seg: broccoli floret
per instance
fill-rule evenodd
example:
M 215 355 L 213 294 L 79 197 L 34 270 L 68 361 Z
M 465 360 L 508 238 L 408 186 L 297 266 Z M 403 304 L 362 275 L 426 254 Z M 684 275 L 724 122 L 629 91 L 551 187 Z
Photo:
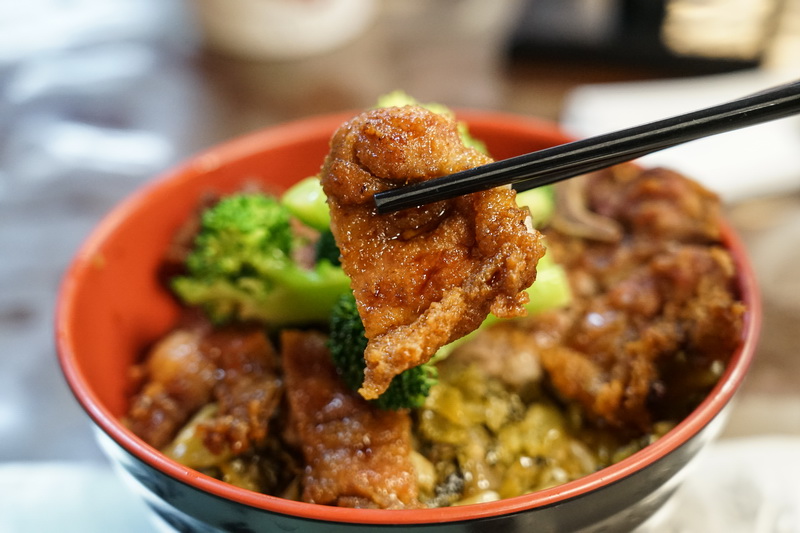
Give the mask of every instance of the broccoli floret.
M 318 262 L 326 260 L 335 266 L 341 266 L 340 258 L 341 254 L 334 237 L 330 229 L 326 229 L 321 232 L 319 237 L 315 244 L 315 261 Z
M 363 383 L 365 365 L 364 354 L 367 344 L 364 327 L 357 309 L 356 302 L 351 291 L 340 297 L 331 313 L 329 346 L 332 358 L 339 373 L 346 385 L 353 390 L 358 390 Z M 421 407 L 433 386 L 438 382 L 438 372 L 435 366 L 428 363 L 409 369 L 394 377 L 388 389 L 379 398 L 372 400 L 379 409 L 390 410 Z
M 357 390 L 363 383 L 365 363 L 363 356 L 368 342 L 365 333 L 365 329 L 357 309 L 355 298 L 350 293 L 340 296 L 331 313 L 329 344 L 331 356 L 339 374 L 350 389 Z
M 291 230 L 289 210 L 274 197 L 256 193 L 229 195 L 203 213 L 200 229 L 186 263 L 188 274 L 174 279 L 172 285 L 177 295 L 188 304 L 201 306 L 212 320 L 219 323 L 235 320 L 258 320 L 274 326 L 313 322 L 326 322 L 339 295 L 349 290 L 350 280 L 340 268 L 326 261 L 320 262 L 311 269 L 303 268 L 292 259 L 292 249 L 300 243 Z
M 446 116 L 451 119 L 455 118 L 453 111 L 443 104 L 437 103 L 422 103 L 412 96 L 401 90 L 395 90 L 379 97 L 377 103 L 376 107 L 382 108 L 387 107 L 401 107 L 409 105 L 421 106 L 432 112 Z

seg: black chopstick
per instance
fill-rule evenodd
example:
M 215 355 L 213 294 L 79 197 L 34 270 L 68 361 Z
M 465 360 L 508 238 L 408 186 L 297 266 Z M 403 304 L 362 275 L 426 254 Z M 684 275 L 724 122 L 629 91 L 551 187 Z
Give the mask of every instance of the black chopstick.
M 545 149 L 445 176 L 375 194 L 374 199 L 378 214 L 427 204 L 499 186 L 511 184 L 521 190 L 539 187 L 637 158 L 650 153 L 697 139 L 750 126 L 800 113 L 800 80 L 727 103 L 630 128 Z

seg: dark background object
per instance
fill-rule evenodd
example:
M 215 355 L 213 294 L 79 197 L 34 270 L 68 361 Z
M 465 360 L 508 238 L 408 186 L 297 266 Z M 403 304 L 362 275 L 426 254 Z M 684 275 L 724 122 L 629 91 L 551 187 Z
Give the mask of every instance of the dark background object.
M 755 16 L 733 11 L 723 2 L 708 4 L 703 12 L 689 11 L 694 7 L 681 0 L 525 0 L 519 20 L 510 37 L 508 53 L 512 60 L 543 60 L 611 63 L 656 69 L 672 74 L 696 75 L 726 72 L 758 66 L 780 9 L 782 0 L 753 0 L 752 9 L 760 14 Z M 755 30 L 762 37 L 751 54 L 725 53 L 724 44 L 715 48 L 699 46 L 690 53 L 677 51 L 669 46 L 664 38 L 664 30 L 670 8 L 675 16 L 671 18 L 672 31 L 703 33 L 711 37 L 716 28 L 727 28 L 735 24 L 762 25 Z

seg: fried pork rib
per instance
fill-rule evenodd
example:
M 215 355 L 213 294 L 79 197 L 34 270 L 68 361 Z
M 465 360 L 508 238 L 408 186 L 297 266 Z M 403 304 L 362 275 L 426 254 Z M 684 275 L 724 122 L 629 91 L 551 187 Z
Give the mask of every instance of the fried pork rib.
M 416 478 L 409 457 L 411 450 L 411 421 L 408 412 L 380 411 L 345 387 L 332 364 L 325 337 L 321 333 L 284 330 L 281 340 L 289 414 L 290 429 L 302 450 L 307 465 L 303 479 L 302 499 L 307 502 L 352 507 L 395 509 L 418 506 Z
M 364 356 L 367 364 L 361 395 L 368 399 L 378 398 L 398 373 L 428 361 L 438 348 L 477 328 L 489 312 L 501 317 L 523 316 L 527 295 L 524 290 L 535 281 L 537 261 L 545 251 L 538 232 L 530 228 L 528 213 L 515 205 L 515 194 L 510 188 L 499 188 L 392 214 L 377 215 L 372 197 L 377 192 L 471 168 L 490 162 L 490 158 L 462 144 L 454 121 L 418 107 L 374 109 L 356 117 L 336 131 L 320 177 L 331 209 L 331 227 L 342 254 L 342 266 L 350 278 L 369 342 Z
M 275 350 L 260 328 L 248 327 L 229 327 L 212 330 L 207 324 L 194 324 L 186 327 L 179 327 L 154 346 L 145 362 L 136 369 L 143 384 L 139 393 L 133 398 L 125 421 L 133 431 L 147 442 L 157 448 L 165 446 L 198 409 L 211 402 L 216 402 L 219 407 L 217 415 L 201 424 L 198 430 L 203 432 L 203 443 L 215 454 L 227 449 L 237 454 L 263 442 L 267 436 L 268 423 L 282 397 L 282 383 L 277 373 L 278 362 Z

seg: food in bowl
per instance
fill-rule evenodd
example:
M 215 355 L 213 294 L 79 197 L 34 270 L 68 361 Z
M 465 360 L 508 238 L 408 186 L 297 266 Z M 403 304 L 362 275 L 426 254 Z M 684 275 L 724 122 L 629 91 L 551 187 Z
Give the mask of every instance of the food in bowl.
M 330 152 L 321 170 L 321 183 L 331 210 L 331 230 L 341 251 L 342 268 L 349 275 L 368 342 L 363 354 L 366 364 L 360 395 L 373 400 L 385 392 L 395 375 L 428 362 L 441 347 L 477 329 L 490 313 L 505 318 L 523 315 L 530 297 L 525 290 L 535 281 L 537 264 L 544 253 L 541 234 L 531 226 L 530 211 L 517 205 L 514 192 L 505 186 L 395 213 L 378 215 L 372 196 L 377 192 L 490 163 L 492 158 L 462 143 L 456 121 L 418 106 L 375 108 L 348 121 L 333 135 Z
M 623 459 L 657 439 L 691 411 L 716 382 L 741 341 L 746 309 L 737 290 L 735 265 L 721 239 L 718 202 L 713 194 L 675 172 L 624 165 L 588 176 L 582 188 L 568 192 L 554 218 L 541 229 L 549 251 L 538 264 L 538 278 L 529 292 L 534 305 L 551 291 L 551 301 L 527 317 L 487 323 L 467 338 L 446 346 L 411 382 L 419 387 L 394 393 L 410 403 L 402 408 L 383 408 L 377 403 L 391 388 L 370 402 L 361 397 L 331 357 L 340 345 L 328 342 L 341 325 L 325 320 L 330 315 L 347 318 L 349 280 L 334 262 L 311 253 L 326 233 L 326 217 L 313 217 L 295 204 L 279 226 L 293 230 L 270 262 L 232 267 L 245 282 L 235 294 L 260 295 L 265 281 L 286 291 L 267 305 L 225 305 L 226 300 L 207 297 L 222 288 L 196 254 L 207 231 L 236 218 L 255 197 L 268 218 L 287 198 L 257 193 L 227 194 L 199 207 L 204 214 L 186 221 L 161 265 L 188 304 L 174 329 L 156 343 L 133 371 L 138 386 L 126 413 L 126 423 L 143 439 L 181 463 L 238 486 L 288 499 L 351 507 L 405 508 L 449 506 L 511 498 L 574 480 Z M 309 291 L 317 305 L 305 306 Z M 607 231 L 597 234 L 597 219 Z M 415 235 L 421 226 L 405 228 Z

